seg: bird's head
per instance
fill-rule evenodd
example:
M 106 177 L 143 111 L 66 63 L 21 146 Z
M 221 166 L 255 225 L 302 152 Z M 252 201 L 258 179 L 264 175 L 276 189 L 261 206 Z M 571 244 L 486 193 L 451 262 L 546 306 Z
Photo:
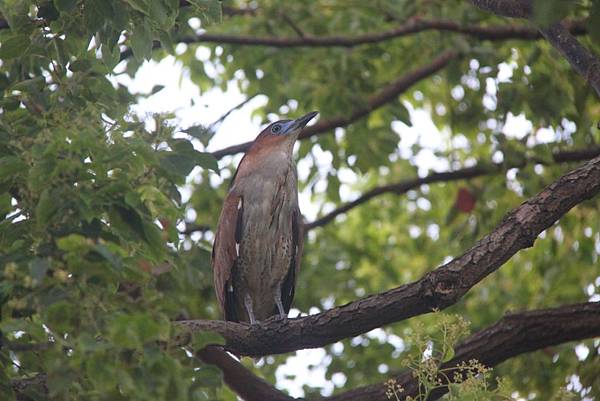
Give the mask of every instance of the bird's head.
M 288 146 L 290 150 L 301 131 L 319 112 L 314 111 L 294 120 L 283 120 L 277 121 L 269 125 L 259 134 L 254 142 L 253 147 Z

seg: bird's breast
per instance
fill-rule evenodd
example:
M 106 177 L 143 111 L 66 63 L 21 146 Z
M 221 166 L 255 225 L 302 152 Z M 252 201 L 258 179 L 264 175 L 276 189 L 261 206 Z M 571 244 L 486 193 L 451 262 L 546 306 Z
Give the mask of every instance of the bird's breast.
M 284 279 L 289 269 L 291 260 L 295 255 L 292 246 L 293 239 L 292 226 L 292 216 L 298 205 L 295 171 L 290 171 L 276 179 L 270 179 L 257 175 L 244 182 L 249 185 L 241 192 L 243 200 L 243 213 L 237 270 L 237 274 L 241 285 L 248 290 L 255 301 L 255 305 L 262 305 L 260 298 L 265 298 L 265 304 L 272 308 L 273 293 L 275 289 Z

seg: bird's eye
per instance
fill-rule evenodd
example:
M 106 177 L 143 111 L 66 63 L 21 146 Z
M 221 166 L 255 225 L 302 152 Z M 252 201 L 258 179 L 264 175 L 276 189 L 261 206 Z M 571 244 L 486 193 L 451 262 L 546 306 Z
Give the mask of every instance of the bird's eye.
M 274 124 L 271 129 L 272 133 L 278 134 L 281 130 L 281 125 L 279 124 Z

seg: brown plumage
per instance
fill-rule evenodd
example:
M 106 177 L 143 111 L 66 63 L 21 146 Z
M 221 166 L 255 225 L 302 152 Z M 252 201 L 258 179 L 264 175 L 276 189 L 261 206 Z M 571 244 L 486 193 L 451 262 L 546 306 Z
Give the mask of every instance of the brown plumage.
M 298 205 L 297 176 L 293 155 L 293 145 L 302 129 L 317 113 L 312 112 L 296 120 L 283 120 L 271 124 L 260 133 L 242 159 L 235 174 L 228 194 L 225 199 L 217 227 L 212 256 L 215 290 L 219 304 L 226 320 L 254 323 L 274 315 L 287 316 L 291 305 L 302 252 L 302 219 Z

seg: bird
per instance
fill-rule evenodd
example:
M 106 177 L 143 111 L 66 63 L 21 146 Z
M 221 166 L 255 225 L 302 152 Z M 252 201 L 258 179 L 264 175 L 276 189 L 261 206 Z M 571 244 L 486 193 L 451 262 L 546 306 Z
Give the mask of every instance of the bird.
M 226 321 L 243 322 L 253 325 L 274 315 L 286 320 L 294 295 L 296 280 L 299 272 L 303 243 L 303 222 L 298 203 L 297 172 L 293 157 L 293 146 L 301 131 L 319 112 L 314 111 L 294 120 L 281 120 L 268 125 L 254 140 L 241 160 L 233 177 L 220 214 L 215 234 L 211 260 L 214 276 L 214 287 L 219 306 Z

